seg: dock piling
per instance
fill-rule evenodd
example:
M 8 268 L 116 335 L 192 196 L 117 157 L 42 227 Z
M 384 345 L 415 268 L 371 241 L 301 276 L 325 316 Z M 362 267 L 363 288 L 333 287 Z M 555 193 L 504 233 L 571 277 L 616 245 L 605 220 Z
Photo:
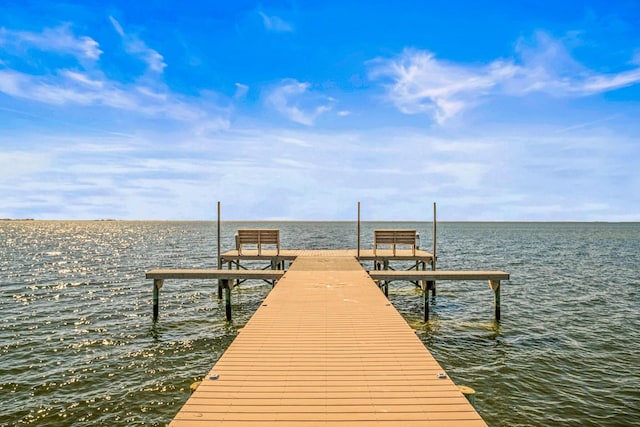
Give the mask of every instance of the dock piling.
M 219 279 L 222 283 L 222 287 L 224 288 L 225 298 L 225 309 L 226 319 L 227 321 L 231 321 L 232 317 L 231 316 L 231 292 L 230 279 Z
M 423 321 L 425 322 L 429 321 L 429 283 L 432 283 L 428 281 L 421 281 L 421 287 L 423 290 L 423 311 L 424 309 Z
M 153 321 L 156 322 L 158 318 L 159 314 L 159 291 L 163 284 L 163 279 L 154 279 L 153 286 Z
M 494 305 L 495 319 L 496 321 L 500 321 L 501 314 L 500 311 L 500 280 L 489 280 L 489 284 L 490 288 L 494 291 Z

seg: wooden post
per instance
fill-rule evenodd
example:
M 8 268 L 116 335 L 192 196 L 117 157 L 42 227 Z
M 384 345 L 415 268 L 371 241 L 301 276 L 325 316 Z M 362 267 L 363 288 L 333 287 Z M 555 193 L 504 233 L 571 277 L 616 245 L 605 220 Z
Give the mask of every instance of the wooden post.
M 278 268 L 278 262 L 277 258 L 272 258 L 271 261 L 271 269 L 273 270 L 277 270 Z M 276 280 L 271 280 L 270 283 L 272 286 L 273 287 L 275 286 Z
M 466 386 L 463 385 L 459 385 L 457 386 L 459 390 L 466 398 L 472 406 L 475 406 L 475 391 L 473 388 Z
M 357 226 L 357 256 L 358 262 L 360 259 L 360 254 L 361 238 L 361 234 L 360 213 L 360 201 L 358 201 L 357 216 L 357 221 L 358 219 Z
M 490 288 L 494 291 L 494 307 L 495 319 L 496 321 L 500 321 L 501 316 L 500 309 L 500 280 L 490 280 L 489 283 Z
M 230 279 L 221 279 L 222 283 L 222 287 L 224 288 L 225 294 L 225 308 L 226 320 L 229 321 L 231 320 L 231 292 Z
M 159 312 L 159 291 L 163 284 L 163 279 L 154 279 L 153 288 L 153 321 L 156 322 L 158 318 Z

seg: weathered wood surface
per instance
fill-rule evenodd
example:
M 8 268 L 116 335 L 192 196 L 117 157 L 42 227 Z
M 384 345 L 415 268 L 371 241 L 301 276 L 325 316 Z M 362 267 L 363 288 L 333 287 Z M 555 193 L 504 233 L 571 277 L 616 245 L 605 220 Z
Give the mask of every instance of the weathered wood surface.
M 368 272 L 373 280 L 404 280 L 408 281 L 425 280 L 453 280 L 460 281 L 467 280 L 471 281 L 478 280 L 509 280 L 510 274 L 502 271 L 456 271 L 438 270 L 434 271 L 426 270 L 399 271 L 387 270 L 375 270 Z
M 441 280 L 470 281 L 480 280 L 487 280 L 490 288 L 494 291 L 494 317 L 497 322 L 501 319 L 500 294 L 500 285 L 502 280 L 509 280 L 510 276 L 509 273 L 501 271 L 456 271 L 438 270 L 434 271 L 422 270 L 403 271 L 385 270 L 375 270 L 368 273 L 373 280 L 383 281 L 383 287 L 386 295 L 388 295 L 388 282 L 395 280 L 413 281 L 419 283 L 424 292 L 423 309 L 423 317 L 424 321 L 429 321 L 429 305 L 428 294 L 430 290 L 435 297 L 435 280 Z
M 439 378 L 437 374 L 444 371 L 402 317 L 389 302 L 354 257 L 316 257 L 299 257 L 266 298 L 256 312 L 173 420 L 170 426 L 389 426 L 486 426 L 482 419 L 449 378 Z
M 247 280 L 251 279 L 262 280 L 277 280 L 284 274 L 284 270 L 236 270 L 214 269 L 154 269 L 146 273 L 146 279 L 230 279 Z
M 277 258 L 289 260 L 293 260 L 299 256 L 314 256 L 331 257 L 358 256 L 357 249 L 346 249 L 335 250 L 331 249 L 321 250 L 289 249 L 282 249 L 278 252 L 273 249 L 263 249 L 259 255 L 257 249 L 243 249 L 241 253 L 236 250 L 230 250 L 221 254 L 222 260 L 267 260 L 271 258 Z M 395 254 L 391 248 L 377 249 L 375 253 L 372 249 L 361 249 L 359 258 L 363 261 L 370 261 L 380 259 L 387 259 L 399 261 L 423 260 L 429 263 L 434 256 L 426 251 L 416 249 L 414 253 L 411 249 L 397 248 Z
M 373 253 L 376 254 L 380 245 L 385 245 L 390 246 L 393 254 L 395 255 L 397 246 L 401 245 L 408 246 L 412 252 L 412 254 L 415 254 L 416 246 L 416 230 L 400 229 L 375 229 L 374 234 Z
M 238 229 L 236 237 L 237 239 L 237 247 L 238 253 L 243 253 L 243 245 L 250 245 L 255 246 L 258 254 L 261 254 L 262 250 L 262 245 L 276 245 L 275 251 L 278 253 L 280 249 L 280 244 L 279 229 Z

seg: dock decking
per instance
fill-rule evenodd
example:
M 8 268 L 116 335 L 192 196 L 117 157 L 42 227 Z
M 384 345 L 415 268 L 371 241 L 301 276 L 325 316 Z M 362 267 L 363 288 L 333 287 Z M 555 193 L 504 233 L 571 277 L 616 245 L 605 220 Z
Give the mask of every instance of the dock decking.
M 354 426 L 485 426 L 484 421 L 449 378 L 441 375 L 444 371 L 401 316 L 390 303 L 355 257 L 342 252 L 306 254 L 299 250 L 290 266 L 256 312 L 173 420 L 171 426 Z M 278 256 L 287 256 L 282 249 Z

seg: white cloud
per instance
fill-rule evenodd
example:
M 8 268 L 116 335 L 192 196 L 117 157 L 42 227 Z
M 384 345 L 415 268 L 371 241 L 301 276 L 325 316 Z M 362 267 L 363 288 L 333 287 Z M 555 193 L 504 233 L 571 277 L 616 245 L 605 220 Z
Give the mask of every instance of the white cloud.
M 85 85 L 94 88 L 99 89 L 104 87 L 104 81 L 94 79 L 87 74 L 75 71 L 67 70 L 62 70 L 61 74 L 69 79 Z
M 88 36 L 77 36 L 72 33 L 69 25 L 64 25 L 54 28 L 45 28 L 42 33 L 37 33 L 25 31 L 14 31 L 4 28 L 0 28 L 0 46 L 11 47 L 21 47 L 26 46 L 30 48 L 35 48 L 39 50 L 72 55 L 80 60 L 88 59 L 94 61 L 98 59 L 102 53 L 97 42 Z
M 462 66 L 437 60 L 431 52 L 406 49 L 399 57 L 392 60 L 377 60 L 370 74 L 373 79 L 384 79 L 391 82 L 387 85 L 389 98 L 399 110 L 406 114 L 427 113 L 435 117 L 437 121 L 441 123 L 460 112 L 469 104 L 475 102 L 476 98 L 488 92 L 504 78 L 514 73 L 514 68 L 511 64 L 495 63 L 487 67 L 469 66 Z
M 558 97 L 587 96 L 640 83 L 640 67 L 617 73 L 603 74 L 587 68 L 573 59 L 563 43 L 543 33 L 538 33 L 531 44 L 522 39 L 516 46 L 517 58 L 509 60 L 499 59 L 485 65 L 459 64 L 437 59 L 433 53 L 426 51 L 406 49 L 398 57 L 390 59 L 378 59 L 371 62 L 370 79 L 383 80 L 386 86 L 388 99 L 404 114 L 425 113 L 433 117 L 438 123 L 442 123 L 465 110 L 472 107 L 492 95 L 524 96 L 533 92 L 542 92 Z
M 82 73 L 62 69 L 58 75 L 50 76 L 34 76 L 10 70 L 0 70 L 0 92 L 11 96 L 54 105 L 106 106 L 119 110 L 123 110 L 150 116 L 164 117 L 185 122 L 192 122 L 194 126 L 212 129 L 211 123 L 215 122 L 226 127 L 225 112 L 215 107 L 207 107 L 203 101 L 195 101 L 177 96 L 169 92 L 160 92 L 141 85 L 127 86 L 108 79 L 92 77 Z
M 271 31 L 278 32 L 293 32 L 293 26 L 289 23 L 277 16 L 269 16 L 259 10 L 258 14 L 262 17 L 263 23 L 266 29 Z
M 3 173 L 0 173 L 0 181 L 4 181 L 16 177 L 36 173 L 47 167 L 51 164 L 51 156 L 42 152 L 36 153 L 28 151 L 14 151 L 2 150 L 0 153 L 0 169 Z
M 109 19 L 112 25 L 118 34 L 122 37 L 126 36 L 125 35 L 124 31 L 121 25 L 120 24 L 114 17 L 110 16 L 109 15 Z
M 550 129 L 535 127 L 484 135 L 486 129 L 470 136 L 448 133 L 445 138 L 426 135 L 423 129 L 374 129 L 357 132 L 326 132 L 303 128 L 297 130 L 262 127 L 258 129 L 230 129 L 194 139 L 179 132 L 130 135 L 33 135 L 20 137 L 34 151 L 0 153 L 0 168 L 9 168 L 10 174 L 0 178 L 0 191 L 8 202 L 0 208 L 0 217 L 24 216 L 63 218 L 213 219 L 215 200 L 222 200 L 224 219 L 353 219 L 357 200 L 363 202 L 363 219 L 429 220 L 428 205 L 437 200 L 442 220 L 511 220 L 614 219 L 630 213 L 640 202 L 633 191 L 638 185 L 637 173 L 626 160 L 638 158 L 637 139 L 590 129 L 559 136 Z M 0 146 L 6 146 L 16 135 L 0 135 Z M 38 151 L 32 163 L 27 157 Z M 72 202 L 82 197 L 83 206 Z M 615 188 L 602 184 L 615 181 Z M 415 187 L 408 183 L 428 183 Z
M 148 47 L 145 42 L 139 39 L 137 35 L 126 33 L 120 23 L 114 18 L 110 16 L 109 18 L 116 32 L 122 37 L 125 49 L 129 53 L 138 57 L 147 64 L 149 70 L 158 73 L 162 73 L 164 69 L 167 65 L 164 61 L 164 57 L 155 50 Z
M 146 62 L 150 73 L 133 83 L 124 83 L 110 79 L 97 67 L 101 64 L 97 60 L 102 52 L 98 48 L 98 43 L 89 37 L 73 35 L 68 25 L 44 30 L 40 33 L 7 30 L 0 27 L 0 48 L 11 55 L 26 51 L 32 56 L 31 63 L 41 63 L 41 54 L 73 55 L 79 62 L 71 65 L 66 61 L 50 61 L 46 72 L 20 71 L 6 67 L 0 70 L 0 92 L 10 96 L 52 105 L 77 106 L 105 106 L 118 110 L 137 113 L 151 117 L 163 117 L 191 124 L 195 133 L 228 127 L 227 112 L 208 102 L 206 94 L 196 98 L 181 96 L 170 91 L 159 77 L 165 65 L 162 56 L 134 36 L 127 35 L 115 19 L 110 18 L 113 28 L 122 36 L 125 50 Z
M 241 99 L 245 97 L 249 90 L 249 86 L 239 83 L 235 83 L 236 89 L 234 96 L 235 99 Z
M 266 102 L 291 121 L 309 126 L 313 125 L 316 119 L 321 115 L 331 109 L 327 98 L 309 90 L 311 84 L 304 82 L 300 82 L 294 79 L 286 79 L 279 85 L 271 89 L 266 98 Z

